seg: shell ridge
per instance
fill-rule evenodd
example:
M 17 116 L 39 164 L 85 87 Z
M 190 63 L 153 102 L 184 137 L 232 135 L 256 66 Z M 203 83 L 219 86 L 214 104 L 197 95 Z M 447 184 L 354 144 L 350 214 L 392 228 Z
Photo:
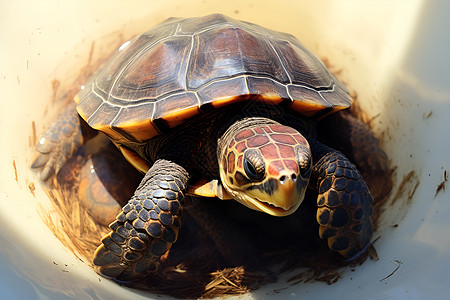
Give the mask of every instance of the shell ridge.
M 109 94 L 108 92 L 100 88 L 100 86 L 97 82 L 97 79 L 93 81 L 92 82 L 90 86 L 91 88 L 91 92 L 89 93 L 92 93 L 102 98 L 103 99 L 107 99 L 107 98 Z
M 205 32 L 213 30 L 219 28 L 235 27 L 235 25 L 227 22 L 227 23 L 220 24 L 216 24 L 208 26 L 201 30 L 200 31 L 196 31 L 195 34 L 198 35 L 205 33 Z M 227 26 L 224 26 L 225 25 Z
M 243 77 L 245 80 L 248 92 L 251 89 L 248 86 L 248 77 L 263 79 L 267 79 L 279 84 L 285 87 L 285 89 L 291 100 L 294 100 L 291 95 L 289 91 L 289 86 L 293 86 L 303 88 L 318 93 L 323 101 L 331 105 L 321 94 L 322 91 L 333 92 L 335 88 L 334 83 L 327 87 L 319 88 L 311 87 L 306 85 L 296 84 L 292 83 L 287 85 L 277 80 L 271 76 L 267 75 L 266 76 L 259 74 L 248 72 L 246 73 L 239 74 L 232 76 L 226 76 L 209 81 L 200 87 L 195 89 L 185 90 L 179 90 L 166 93 L 155 98 L 142 98 L 136 99 L 131 102 L 129 100 L 113 97 L 108 102 L 111 106 L 124 107 L 134 107 L 142 105 L 150 101 L 157 102 L 170 96 L 179 95 L 189 92 L 196 94 L 197 98 L 199 98 L 197 92 L 207 88 L 211 85 L 217 82 L 232 80 L 236 78 Z M 96 91 L 92 91 L 92 93 L 100 97 L 102 96 Z
M 178 36 L 178 32 L 180 31 L 181 22 L 178 22 L 176 28 L 174 32 L 174 35 Z
M 237 33 L 237 28 L 235 27 L 231 29 L 234 31 L 232 32 L 234 32 L 238 47 L 240 63 L 241 65 L 243 70 L 245 70 L 245 74 L 247 73 L 247 69 L 244 62 L 243 58 L 243 54 L 241 46 L 241 42 Z M 246 79 L 245 81 L 247 82 Z M 248 86 L 247 87 L 248 89 Z
M 159 39 L 155 41 L 149 45 L 141 48 L 139 52 L 135 53 L 133 56 L 124 67 L 122 67 L 120 71 L 116 74 L 114 82 L 111 85 L 110 89 L 108 93 L 107 101 L 109 102 L 111 98 L 112 92 L 115 88 L 119 80 L 122 76 L 123 73 L 128 70 L 128 69 L 137 59 L 141 57 L 143 53 L 147 52 L 147 51 L 163 41 L 171 38 L 174 36 L 174 32 L 171 32 L 173 33 L 165 37 Z M 179 26 L 179 23 L 177 23 L 177 26 Z
M 291 85 L 293 83 L 292 79 L 283 62 L 279 54 L 272 43 L 268 38 L 265 38 L 266 41 L 270 46 L 272 50 L 275 54 L 284 71 L 288 78 Z
M 323 97 L 322 92 L 323 91 L 325 90 L 317 90 L 317 92 L 320 96 L 330 107 L 334 107 L 336 105 L 331 104 L 328 100 L 325 99 L 325 97 Z M 326 90 L 329 91 L 334 91 L 335 87 L 335 86 L 336 85 L 332 84 L 332 89 L 330 90 Z
M 101 103 L 103 104 L 100 104 L 88 118 L 86 121 L 91 127 L 94 127 L 92 126 L 96 124 L 91 124 L 92 119 L 105 104 L 105 102 Z
M 83 98 L 80 98 L 80 101 L 78 105 L 81 105 L 85 100 L 90 98 L 91 93 L 95 93 L 94 91 L 94 87 L 93 87 L 95 82 L 95 81 L 93 82 L 89 85 L 85 85 L 85 89 L 88 88 L 91 90 L 88 92 L 86 90 L 85 96 L 84 94 Z
M 185 76 L 184 74 L 185 80 L 184 81 L 185 86 L 184 87 L 187 92 L 188 88 L 188 84 L 189 80 L 188 75 L 191 62 L 192 54 L 194 48 L 195 42 L 195 34 L 191 35 L 191 47 L 189 51 L 187 60 L 186 61 Z

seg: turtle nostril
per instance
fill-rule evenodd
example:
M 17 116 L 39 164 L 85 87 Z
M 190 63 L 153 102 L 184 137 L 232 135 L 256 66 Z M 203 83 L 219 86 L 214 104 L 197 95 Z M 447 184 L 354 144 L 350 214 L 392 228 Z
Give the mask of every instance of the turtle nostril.
M 298 181 L 297 180 L 297 176 L 294 172 L 293 174 L 289 176 L 283 175 L 279 177 L 279 180 L 281 184 L 283 184 L 288 181 L 291 180 L 294 182 Z

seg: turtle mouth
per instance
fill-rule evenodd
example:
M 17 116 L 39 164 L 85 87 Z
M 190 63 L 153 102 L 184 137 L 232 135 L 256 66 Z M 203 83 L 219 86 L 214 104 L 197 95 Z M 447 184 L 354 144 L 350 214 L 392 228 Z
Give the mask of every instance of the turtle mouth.
M 248 204 L 252 204 L 256 209 L 265 213 L 269 214 L 273 216 L 286 216 L 291 214 L 297 210 L 301 203 L 303 199 L 300 199 L 290 207 L 286 209 L 286 208 L 276 206 L 273 204 L 262 200 L 257 198 L 255 199 L 249 198 L 251 199 L 246 199 L 247 201 L 246 205 L 249 206 Z
M 295 212 L 303 201 L 304 197 L 304 189 L 299 192 L 296 189 L 282 193 L 273 193 L 269 195 L 268 193 L 262 192 L 258 189 L 248 190 L 239 190 L 230 188 L 226 183 L 222 186 L 230 196 L 233 199 L 247 207 L 270 215 L 280 217 L 289 215 Z

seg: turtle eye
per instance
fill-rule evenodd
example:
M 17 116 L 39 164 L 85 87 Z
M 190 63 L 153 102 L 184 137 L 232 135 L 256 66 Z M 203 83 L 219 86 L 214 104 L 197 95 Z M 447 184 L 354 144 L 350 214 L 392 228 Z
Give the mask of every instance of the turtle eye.
M 263 159 L 261 155 L 258 151 L 252 149 L 248 150 L 244 153 L 243 163 L 243 167 L 246 174 L 252 181 L 261 181 L 265 176 L 265 164 Z
M 306 179 L 310 177 L 311 173 L 311 168 L 312 170 L 311 163 L 312 165 L 311 159 L 308 159 L 299 164 L 300 170 L 300 174 L 303 179 Z
M 310 175 L 311 175 L 312 163 L 312 158 L 310 154 L 310 150 L 305 148 L 306 147 L 297 147 L 295 153 L 296 151 L 296 156 L 299 166 L 300 170 L 300 174 L 303 179 L 309 179 Z

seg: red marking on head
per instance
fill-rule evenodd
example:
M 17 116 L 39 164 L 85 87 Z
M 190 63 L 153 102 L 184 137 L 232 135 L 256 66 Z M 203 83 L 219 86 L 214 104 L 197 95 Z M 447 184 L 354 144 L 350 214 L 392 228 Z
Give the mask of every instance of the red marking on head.
M 234 173 L 235 167 L 235 154 L 232 152 L 231 151 L 228 155 L 227 160 L 227 172 L 230 173 Z
M 243 155 L 241 155 L 238 157 L 237 166 L 240 170 L 241 169 L 243 168 Z
M 274 131 L 272 132 L 283 133 L 296 133 L 298 132 L 294 129 L 293 128 L 282 125 L 270 125 L 270 128 Z
M 297 144 L 297 143 L 294 138 L 290 135 L 286 134 L 273 134 L 272 133 L 271 138 L 278 142 L 286 144 L 294 145 Z
M 295 153 L 293 147 L 281 144 L 279 144 L 278 147 L 280 151 L 281 157 L 284 158 L 295 158 Z
M 298 134 L 294 134 L 293 136 L 297 142 L 298 143 L 303 144 L 301 145 L 306 145 L 307 143 L 305 138 L 301 135 L 297 133 Z
M 235 149 L 240 153 L 241 153 L 246 149 L 247 149 L 246 141 L 244 141 L 246 140 L 242 141 L 236 144 Z
M 258 135 L 254 137 L 252 137 L 248 140 L 247 145 L 250 147 L 259 147 L 269 142 L 269 140 L 267 136 L 263 135 Z
M 260 148 L 260 150 L 265 160 L 266 159 L 276 159 L 280 158 L 278 153 L 277 148 L 274 144 L 270 143 L 272 144 L 268 144 Z
M 268 168 L 268 174 L 273 177 L 278 177 L 281 171 L 285 169 L 284 165 L 283 165 L 282 161 L 278 160 L 273 160 L 275 161 L 271 161 Z
M 273 132 L 270 128 L 269 126 L 265 126 L 261 128 L 267 133 L 273 133 Z
M 257 127 L 253 129 L 257 134 L 263 134 L 264 132 L 264 130 L 258 127 Z
M 238 142 L 244 139 L 246 139 L 254 135 L 254 132 L 250 129 L 245 129 L 236 134 L 235 139 Z
M 298 164 L 296 160 L 284 160 L 284 164 L 287 165 L 285 166 L 297 174 L 299 173 L 299 169 Z
M 242 185 L 241 186 L 249 183 L 249 181 L 242 173 L 238 171 L 239 172 L 236 172 L 235 176 L 234 176 L 238 185 Z
M 223 158 L 222 163 L 222 168 L 225 170 L 227 170 L 227 162 L 226 158 Z

